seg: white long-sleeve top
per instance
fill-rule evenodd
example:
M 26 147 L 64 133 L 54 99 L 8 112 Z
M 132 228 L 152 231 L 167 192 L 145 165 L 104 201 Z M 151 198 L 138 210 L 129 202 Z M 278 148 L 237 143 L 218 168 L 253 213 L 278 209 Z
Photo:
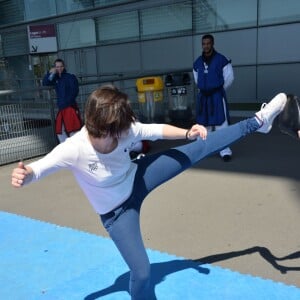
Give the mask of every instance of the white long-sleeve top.
M 114 209 L 127 200 L 131 193 L 137 166 L 130 159 L 129 152 L 131 147 L 139 140 L 154 140 L 163 138 L 163 124 L 144 124 L 137 122 L 131 126 L 126 136 L 125 134 L 118 139 L 118 145 L 111 153 L 105 154 L 100 153 L 95 150 L 90 142 L 86 128 L 84 127 L 76 134 L 54 148 L 51 152 L 41 159 L 29 164 L 33 171 L 33 182 L 62 168 L 70 169 L 79 185 L 95 210 L 99 214 L 104 214 Z

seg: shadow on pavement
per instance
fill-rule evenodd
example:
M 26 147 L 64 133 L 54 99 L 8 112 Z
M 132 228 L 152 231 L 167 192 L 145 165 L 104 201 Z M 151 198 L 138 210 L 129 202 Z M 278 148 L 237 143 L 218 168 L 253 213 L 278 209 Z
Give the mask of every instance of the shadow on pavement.
M 194 269 L 198 272 L 205 275 L 209 274 L 209 269 L 200 266 L 192 260 L 183 260 L 178 259 L 159 263 L 152 263 L 151 266 L 151 275 L 152 273 L 150 291 L 147 299 L 152 300 L 157 299 L 155 292 L 155 286 L 165 280 L 165 277 L 171 274 L 190 268 Z M 129 281 L 130 277 L 130 273 L 126 272 L 118 277 L 112 285 L 104 289 L 95 292 L 86 296 L 83 300 L 94 300 L 109 294 L 117 292 L 126 291 L 129 293 L 128 286 Z
M 289 271 L 300 271 L 300 267 L 292 267 L 284 266 L 278 263 L 278 261 L 286 261 L 300 258 L 300 251 L 298 251 L 283 257 L 277 257 L 272 254 L 270 250 L 265 247 L 255 246 L 256 247 L 249 248 L 244 250 L 228 252 L 228 253 L 217 254 L 201 258 L 195 259 L 192 261 L 199 264 L 210 264 L 222 261 L 241 256 L 246 255 L 255 254 L 253 253 L 258 253 L 269 263 L 276 269 L 280 271 L 283 275 Z

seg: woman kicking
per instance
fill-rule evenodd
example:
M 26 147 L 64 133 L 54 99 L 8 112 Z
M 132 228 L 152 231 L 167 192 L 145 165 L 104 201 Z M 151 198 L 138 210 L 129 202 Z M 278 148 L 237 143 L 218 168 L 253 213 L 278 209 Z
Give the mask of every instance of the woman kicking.
M 246 119 L 221 130 L 208 133 L 205 127 L 197 124 L 188 129 L 184 129 L 165 124 L 143 124 L 137 121 L 128 101 L 127 95 L 112 86 L 104 86 L 94 91 L 88 98 L 85 109 L 85 126 L 76 134 L 57 146 L 48 154 L 44 157 L 27 165 L 22 162 L 13 170 L 11 181 L 13 186 L 19 188 L 31 182 L 37 181 L 49 174 L 64 168 L 71 171 L 96 212 L 100 217 L 104 226 L 126 262 L 131 272 L 129 287 L 131 299 L 147 299 L 150 276 L 150 265 L 143 242 L 140 227 L 140 211 L 143 201 L 152 190 L 197 163 L 202 159 L 224 148 L 242 138 L 254 132 L 267 133 L 271 130 L 273 121 L 278 114 L 284 109 L 287 99 L 285 93 L 280 93 L 251 118 Z M 132 162 L 129 155 L 131 147 L 139 140 L 156 140 L 158 139 L 188 139 L 187 143 L 156 154 L 148 155 Z

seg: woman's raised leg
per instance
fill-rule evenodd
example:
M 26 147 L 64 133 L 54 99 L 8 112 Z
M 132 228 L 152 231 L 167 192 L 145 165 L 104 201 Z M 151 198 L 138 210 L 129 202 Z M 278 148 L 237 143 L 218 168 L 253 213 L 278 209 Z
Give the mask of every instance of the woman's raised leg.
M 206 140 L 198 139 L 190 143 L 177 147 L 152 155 L 147 156 L 137 161 L 138 167 L 136 177 L 136 181 L 143 180 L 139 183 L 135 182 L 135 189 L 143 199 L 148 193 L 156 187 L 170 179 L 198 162 L 202 159 L 216 152 L 237 141 L 248 134 L 255 132 L 267 133 L 271 130 L 274 119 L 284 108 L 287 98 L 285 94 L 280 93 L 267 104 L 263 105 L 261 110 L 255 114 L 255 117 L 244 120 L 223 129 L 209 133 Z

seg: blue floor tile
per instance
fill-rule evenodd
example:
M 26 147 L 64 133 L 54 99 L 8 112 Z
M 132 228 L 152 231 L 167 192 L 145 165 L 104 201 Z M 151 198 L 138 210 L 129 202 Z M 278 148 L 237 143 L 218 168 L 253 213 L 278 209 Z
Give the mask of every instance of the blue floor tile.
M 111 299 L 122 300 L 130 299 L 128 292 L 128 285 L 129 275 L 127 267 L 110 239 L 79 231 L 0 211 L 0 279 L 1 283 L 0 294 L 0 299 L 11 300 L 78 300 Z M 151 263 L 152 271 L 152 285 L 154 293 L 159 300 L 180 300 L 184 299 L 221 300 L 300 300 L 300 288 L 273 281 L 242 274 L 226 269 L 208 264 L 198 265 L 193 261 L 157 251 L 147 249 Z

